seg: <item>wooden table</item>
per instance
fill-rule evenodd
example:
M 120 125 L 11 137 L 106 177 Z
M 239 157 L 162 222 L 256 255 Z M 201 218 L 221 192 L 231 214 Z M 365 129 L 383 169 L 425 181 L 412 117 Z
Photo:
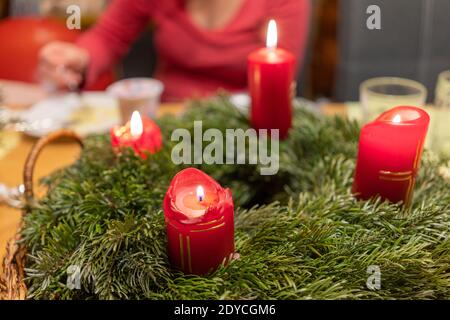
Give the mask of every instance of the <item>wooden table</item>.
M 45 190 L 40 189 L 36 181 L 56 170 L 69 165 L 75 161 L 79 154 L 80 150 L 78 144 L 71 142 L 55 142 L 46 147 L 40 156 L 36 165 L 35 172 L 35 188 L 38 194 L 44 194 Z M 37 140 L 17 133 L 19 141 L 16 147 L 0 159 L 0 182 L 4 183 L 10 186 L 16 186 L 22 183 L 23 179 L 22 174 L 25 161 L 30 149 Z M 7 241 L 13 237 L 16 232 L 20 222 L 20 218 L 21 214 L 20 210 L 11 208 L 5 205 L 0 205 L 0 259 L 3 258 Z M 160 107 L 158 116 L 165 114 L 176 114 L 181 112 L 183 108 L 182 104 L 164 104 Z M 345 106 L 342 104 L 328 104 L 323 107 L 324 113 L 330 115 L 337 114 L 341 114 L 345 115 Z

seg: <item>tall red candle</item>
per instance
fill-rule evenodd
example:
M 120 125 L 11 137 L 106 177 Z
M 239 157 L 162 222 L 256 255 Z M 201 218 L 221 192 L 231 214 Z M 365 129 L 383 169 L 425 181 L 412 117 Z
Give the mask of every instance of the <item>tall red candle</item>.
M 430 119 L 428 114 L 420 108 L 404 106 L 399 106 L 383 113 L 374 121 L 364 126 L 361 130 L 357 163 L 353 186 L 353 191 L 359 199 L 368 199 L 377 195 L 394 203 L 402 202 L 406 207 L 411 204 L 414 185 L 419 166 L 424 143 Z
M 149 118 L 145 117 L 141 118 L 139 111 L 134 111 L 131 120 L 123 126 L 116 126 L 111 129 L 110 134 L 112 147 L 116 152 L 120 152 L 121 149 L 128 147 L 133 149 L 137 155 L 146 160 L 147 154 L 153 154 L 159 151 L 162 146 L 162 135 L 159 127 Z
M 194 168 L 189 168 L 179 172 L 173 179 L 165 196 L 163 206 L 166 224 L 168 247 L 168 254 L 172 265 L 186 273 L 202 275 L 213 271 L 220 265 L 229 261 L 234 251 L 234 207 L 230 189 L 224 189 L 213 179 L 201 171 Z
M 253 52 L 248 57 L 248 80 L 251 99 L 251 120 L 252 126 L 256 129 L 279 129 L 280 138 L 285 139 L 292 124 L 292 113 L 291 88 L 294 78 L 294 72 L 295 58 L 293 54 L 286 50 L 277 47 L 277 33 L 275 21 L 271 20 L 269 24 L 266 47 Z

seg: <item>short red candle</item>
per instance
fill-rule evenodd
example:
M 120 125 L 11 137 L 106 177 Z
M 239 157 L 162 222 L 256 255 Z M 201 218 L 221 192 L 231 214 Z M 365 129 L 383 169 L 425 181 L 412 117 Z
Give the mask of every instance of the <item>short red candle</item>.
M 224 189 L 213 179 L 201 171 L 194 168 L 189 168 L 179 172 L 173 179 L 165 196 L 163 206 L 166 224 L 169 258 L 172 265 L 186 273 L 201 275 L 206 274 L 214 270 L 223 263 L 227 263 L 234 252 L 234 207 L 230 189 Z
M 404 106 L 399 106 L 383 113 L 374 121 L 364 126 L 361 130 L 357 163 L 353 186 L 353 192 L 359 199 L 367 199 L 377 196 L 395 203 L 402 202 L 406 207 L 411 204 L 414 185 L 419 166 L 424 143 L 430 119 L 428 114 L 420 108 Z
M 133 114 L 132 119 L 123 126 L 116 126 L 112 128 L 110 132 L 111 140 L 111 145 L 117 154 L 123 148 L 131 147 L 137 155 L 146 160 L 147 154 L 153 154 L 159 151 L 162 146 L 162 137 L 160 129 L 150 118 L 146 117 L 141 118 L 139 112 L 135 111 Z
M 292 112 L 291 89 L 294 78 L 294 74 L 295 56 L 288 51 L 277 47 L 276 23 L 272 20 L 269 24 L 267 39 L 267 47 L 253 52 L 248 56 L 248 80 L 251 99 L 251 122 L 254 129 L 279 129 L 280 138 L 283 139 L 288 136 L 288 132 L 292 125 Z

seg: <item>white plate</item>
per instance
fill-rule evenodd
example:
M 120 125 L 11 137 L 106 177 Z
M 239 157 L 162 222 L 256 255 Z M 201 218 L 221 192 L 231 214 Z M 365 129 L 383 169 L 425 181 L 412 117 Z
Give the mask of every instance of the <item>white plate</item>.
M 27 123 L 38 123 L 37 128 L 29 129 L 23 131 L 27 134 L 34 137 L 41 137 L 53 131 L 64 128 L 71 129 L 83 136 L 107 132 L 113 126 L 119 123 L 119 116 L 118 107 L 116 99 L 103 92 L 85 92 L 80 95 L 75 93 L 66 94 L 49 98 L 35 104 L 29 110 L 22 112 L 20 118 Z

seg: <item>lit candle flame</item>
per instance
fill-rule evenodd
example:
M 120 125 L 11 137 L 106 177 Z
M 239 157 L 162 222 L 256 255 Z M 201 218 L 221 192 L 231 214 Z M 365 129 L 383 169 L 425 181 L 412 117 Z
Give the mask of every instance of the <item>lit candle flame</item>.
M 393 122 L 396 123 L 400 123 L 401 121 L 401 117 L 398 113 L 393 119 Z
M 276 49 L 277 47 L 277 26 L 275 20 L 271 19 L 269 22 L 268 26 L 266 42 L 266 47 L 269 49 Z
M 199 185 L 196 190 L 197 197 L 200 203 L 201 202 L 202 202 L 204 198 L 204 191 L 203 187 Z
M 141 117 L 138 111 L 134 111 L 132 114 L 131 120 L 130 123 L 130 131 L 132 136 L 136 138 L 140 137 L 142 135 L 143 131 L 143 125 Z

